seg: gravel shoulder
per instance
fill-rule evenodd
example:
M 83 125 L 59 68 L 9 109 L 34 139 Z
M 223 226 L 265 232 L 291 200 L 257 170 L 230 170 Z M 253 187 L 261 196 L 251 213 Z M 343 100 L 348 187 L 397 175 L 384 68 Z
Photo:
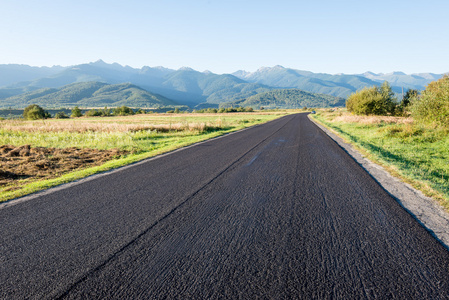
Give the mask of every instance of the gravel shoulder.
M 361 166 L 403 207 L 423 226 L 438 240 L 449 250 L 449 214 L 433 199 L 426 196 L 420 191 L 414 188 L 410 185 L 393 176 L 389 173 L 381 166 L 372 162 L 368 159 L 328 128 L 309 116 L 309 119 L 313 122 L 331 138 L 342 148 Z

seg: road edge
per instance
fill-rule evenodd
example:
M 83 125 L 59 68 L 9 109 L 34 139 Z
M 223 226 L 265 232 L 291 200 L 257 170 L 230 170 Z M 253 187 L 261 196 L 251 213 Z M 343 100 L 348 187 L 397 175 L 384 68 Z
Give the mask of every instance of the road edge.
M 382 167 L 368 159 L 355 149 L 352 145 L 347 143 L 333 131 L 318 121 L 313 119 L 308 114 L 308 118 L 333 140 L 376 180 L 381 187 L 386 191 L 409 213 L 427 230 L 449 250 L 449 214 L 433 199 L 424 195 L 422 192 L 414 188 L 410 185 L 393 176 Z

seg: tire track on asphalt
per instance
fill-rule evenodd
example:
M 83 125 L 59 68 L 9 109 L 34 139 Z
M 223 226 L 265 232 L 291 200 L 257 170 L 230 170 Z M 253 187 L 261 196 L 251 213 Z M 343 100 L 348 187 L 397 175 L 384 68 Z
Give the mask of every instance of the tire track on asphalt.
M 63 292 L 54 298 L 58 299 L 62 299 L 66 296 L 78 285 L 84 281 L 96 272 L 100 270 L 115 258 L 125 251 L 134 244 L 141 238 L 147 234 L 155 227 L 169 217 L 193 198 L 222 175 L 240 162 L 244 157 L 262 144 L 290 123 L 293 119 L 292 117 L 279 128 L 263 139 L 227 166 L 215 176 L 207 182 L 201 187 L 191 194 L 184 200 L 172 209 L 166 214 L 162 217 L 151 224 L 148 228 L 143 231 L 130 241 L 124 245 L 105 260 L 100 264 L 86 273 Z

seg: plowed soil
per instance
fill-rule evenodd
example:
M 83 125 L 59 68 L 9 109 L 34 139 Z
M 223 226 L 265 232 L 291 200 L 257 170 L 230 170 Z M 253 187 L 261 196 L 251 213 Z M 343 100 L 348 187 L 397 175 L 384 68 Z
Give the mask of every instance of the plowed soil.
M 48 179 L 57 177 L 74 170 L 100 165 L 107 161 L 117 158 L 128 152 L 114 149 L 110 150 L 85 149 L 73 148 L 60 149 L 56 148 L 32 147 L 25 145 L 18 147 L 10 145 L 0 145 L 0 187 L 12 184 L 21 179 Z

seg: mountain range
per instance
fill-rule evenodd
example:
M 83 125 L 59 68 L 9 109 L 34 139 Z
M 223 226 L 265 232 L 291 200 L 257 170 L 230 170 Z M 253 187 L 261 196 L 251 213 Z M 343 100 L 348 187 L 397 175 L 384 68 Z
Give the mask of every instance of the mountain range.
M 338 74 L 334 75 L 322 73 L 316 73 L 286 68 L 280 66 L 276 66 L 271 68 L 261 68 L 255 72 L 238 71 L 232 74 L 248 82 L 254 82 L 280 88 L 296 88 L 310 92 L 326 94 L 346 98 L 352 93 L 363 88 L 375 85 L 379 85 L 385 81 L 388 81 L 396 93 L 401 93 L 403 89 L 412 89 L 423 90 L 427 84 L 442 77 L 442 74 L 437 74 L 427 73 L 407 75 L 401 72 L 396 72 L 385 74 L 377 74 L 370 72 L 359 74 L 350 75 L 344 74 Z
M 22 107 L 28 102 L 41 103 L 45 106 L 71 105 L 102 106 L 125 105 L 146 107 L 168 105 L 187 105 L 191 107 L 217 106 L 224 103 L 236 103 L 236 105 L 244 105 L 254 101 L 256 94 L 263 103 L 262 96 L 271 97 L 270 91 L 284 89 L 290 90 L 289 95 L 307 95 L 292 91 L 296 89 L 310 93 L 310 97 L 317 101 L 315 107 L 330 103 L 341 103 L 341 99 L 366 86 L 380 85 L 385 80 L 389 81 L 395 92 L 401 93 L 403 89 L 411 88 L 421 90 L 430 82 L 441 78 L 442 74 L 425 73 L 408 75 L 400 72 L 385 74 L 376 74 L 369 72 L 354 75 L 338 74 L 334 75 L 297 70 L 278 66 L 267 68 L 261 68 L 255 72 L 237 71 L 232 74 L 215 74 L 209 71 L 201 72 L 188 68 L 174 70 L 161 67 L 144 67 L 139 69 L 121 65 L 117 63 L 109 64 L 100 60 L 95 62 L 66 67 L 59 66 L 47 67 L 33 67 L 25 65 L 0 65 L 0 107 Z M 324 101 L 311 94 L 323 94 L 337 97 Z M 84 92 L 75 93 L 77 89 Z M 287 100 L 291 104 L 296 102 Z
M 11 97 L 1 100 L 4 107 L 25 107 L 31 104 L 37 104 L 44 107 L 72 107 L 76 106 L 85 107 L 116 107 L 125 105 L 132 107 L 149 107 L 154 108 L 178 105 L 174 101 L 157 94 L 154 94 L 130 83 L 114 84 L 108 84 L 100 82 L 91 81 L 68 84 L 60 88 L 44 88 Z

